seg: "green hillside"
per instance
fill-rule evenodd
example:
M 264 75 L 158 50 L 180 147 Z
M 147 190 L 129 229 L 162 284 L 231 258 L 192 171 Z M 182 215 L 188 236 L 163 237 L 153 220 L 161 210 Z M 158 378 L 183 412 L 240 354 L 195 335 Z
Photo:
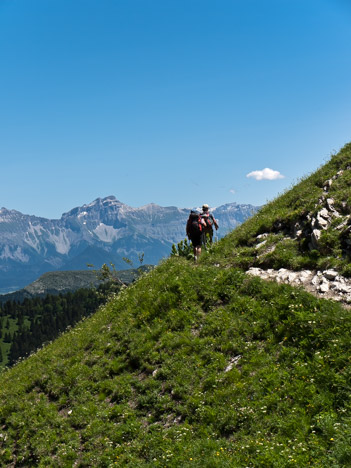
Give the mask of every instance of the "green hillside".
M 325 269 L 333 267 L 347 277 L 351 277 L 351 242 L 350 238 L 351 224 L 351 143 L 346 146 L 326 164 L 281 196 L 266 205 L 255 215 L 232 232 L 220 246 L 218 252 L 220 256 L 212 255 L 212 262 L 218 262 L 222 265 L 238 266 L 245 269 L 252 266 L 268 268 L 289 268 L 296 271 L 305 268 Z M 265 245 L 259 247 L 262 240 L 259 236 L 265 237 Z
M 6 467 L 106 467 L 121 466 L 142 467 L 342 467 L 351 465 L 350 312 L 339 304 L 314 297 L 302 290 L 247 276 L 243 270 L 253 265 L 277 268 L 283 265 L 293 269 L 335 267 L 345 274 L 350 266 L 347 247 L 348 211 L 351 205 L 347 187 L 351 163 L 351 148 L 350 144 L 317 172 L 265 207 L 258 214 L 221 241 L 196 264 L 179 257 L 172 257 L 114 297 L 96 313 L 35 354 L 0 375 L 0 465 Z M 330 200 L 333 186 L 333 206 L 343 227 L 339 229 L 326 226 L 317 242 L 310 246 L 312 234 L 317 225 L 309 225 L 314 213 L 315 219 L 327 200 L 320 201 L 324 191 Z M 257 237 L 267 233 L 266 253 L 257 248 Z M 333 180 L 333 184 L 325 191 L 325 182 L 343 169 L 344 173 Z

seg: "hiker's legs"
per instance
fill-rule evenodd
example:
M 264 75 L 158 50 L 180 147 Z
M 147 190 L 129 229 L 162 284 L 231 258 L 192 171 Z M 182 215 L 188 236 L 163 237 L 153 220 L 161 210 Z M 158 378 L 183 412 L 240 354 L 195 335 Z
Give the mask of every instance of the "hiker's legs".
M 206 232 L 204 231 L 201 236 L 201 246 L 202 244 L 205 248 L 206 250 Z
M 194 247 L 194 258 L 196 262 L 197 260 L 201 254 L 201 246 L 198 246 Z

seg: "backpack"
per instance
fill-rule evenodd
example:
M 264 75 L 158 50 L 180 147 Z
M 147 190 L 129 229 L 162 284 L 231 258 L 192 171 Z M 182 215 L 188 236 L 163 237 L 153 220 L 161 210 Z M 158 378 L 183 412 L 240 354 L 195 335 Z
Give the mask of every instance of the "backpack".
M 201 216 L 201 217 L 203 220 L 205 224 L 205 226 L 210 227 L 212 227 L 213 223 L 213 221 L 210 215 L 211 214 L 205 213 L 204 212 Z
M 190 233 L 202 233 L 203 227 L 203 225 L 201 217 L 198 213 L 192 211 L 189 216 L 188 223 L 188 229 Z

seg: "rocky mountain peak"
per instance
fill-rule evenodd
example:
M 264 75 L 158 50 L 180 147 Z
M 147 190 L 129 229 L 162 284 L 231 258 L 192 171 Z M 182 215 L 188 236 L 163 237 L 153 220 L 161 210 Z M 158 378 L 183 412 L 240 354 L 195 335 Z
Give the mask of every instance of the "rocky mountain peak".
M 127 266 L 121 258 L 126 257 L 138 263 L 138 253 L 145 253 L 144 263 L 157 264 L 161 258 L 169 255 L 173 243 L 177 243 L 185 237 L 185 226 L 189 211 L 175 207 L 162 207 L 153 203 L 137 208 L 133 208 L 121 202 L 115 196 L 111 195 L 74 208 L 63 215 L 60 220 L 50 220 L 33 216 L 24 215 L 14 210 L 10 211 L 4 208 L 0 212 L 0 292 L 6 292 L 23 287 L 36 279 L 40 274 L 54 270 L 75 270 L 86 269 L 87 263 L 99 267 L 104 263 L 112 262 L 121 270 Z M 252 214 L 236 210 L 224 216 L 218 215 L 221 230 L 219 234 L 223 236 Z

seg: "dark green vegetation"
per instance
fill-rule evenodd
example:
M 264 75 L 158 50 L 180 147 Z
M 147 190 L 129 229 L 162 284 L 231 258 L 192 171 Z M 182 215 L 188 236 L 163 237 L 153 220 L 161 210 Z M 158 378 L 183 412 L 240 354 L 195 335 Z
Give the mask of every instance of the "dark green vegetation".
M 29 358 L 3 373 L 0 378 L 0 466 L 77 467 L 104 467 L 121 466 L 142 467 L 306 467 L 348 467 L 351 463 L 350 311 L 333 302 L 315 298 L 304 291 L 246 276 L 244 272 L 232 266 L 259 260 L 249 243 L 257 234 L 270 232 L 274 236 L 274 216 L 282 226 L 287 225 L 299 198 L 288 193 L 271 203 L 272 217 L 266 209 L 211 249 L 196 266 L 182 257 L 173 256 L 114 297 L 96 313 Z M 315 208 L 319 194 L 318 180 L 331 177 L 341 164 L 351 163 L 347 146 L 339 156 L 333 158 L 323 176 L 311 175 L 309 191 L 306 178 L 301 184 L 301 199 L 305 199 L 308 213 Z M 332 255 L 311 252 L 296 240 L 290 239 L 302 257 L 317 264 Z M 347 266 L 347 253 L 340 242 L 341 250 L 337 266 L 345 270 Z M 285 249 L 276 247 L 277 262 L 285 260 Z
M 45 343 L 54 339 L 69 326 L 73 325 L 83 318 L 93 314 L 104 300 L 104 285 L 97 289 L 81 289 L 75 292 L 57 295 L 48 295 L 44 298 L 38 297 L 30 299 L 26 298 L 23 302 L 9 301 L 0 306 L 0 368 L 13 365 L 19 359 L 27 356 Z
M 54 339 L 68 327 L 73 325 L 83 318 L 87 317 L 97 310 L 98 306 L 106 301 L 110 294 L 118 292 L 122 285 L 127 285 L 135 281 L 138 276 L 153 267 L 149 265 L 142 266 L 137 269 L 121 270 L 117 271 L 104 264 L 100 271 L 86 271 L 66 272 L 68 277 L 64 277 L 64 272 L 52 272 L 42 275 L 39 279 L 22 290 L 5 296 L 13 299 L 0 304 L 0 369 L 6 366 L 11 366 L 19 359 L 27 356 L 45 343 Z M 77 286 L 82 284 L 88 286 L 77 290 Z M 65 293 L 58 292 L 69 290 Z M 92 285 L 100 285 L 96 288 Z

